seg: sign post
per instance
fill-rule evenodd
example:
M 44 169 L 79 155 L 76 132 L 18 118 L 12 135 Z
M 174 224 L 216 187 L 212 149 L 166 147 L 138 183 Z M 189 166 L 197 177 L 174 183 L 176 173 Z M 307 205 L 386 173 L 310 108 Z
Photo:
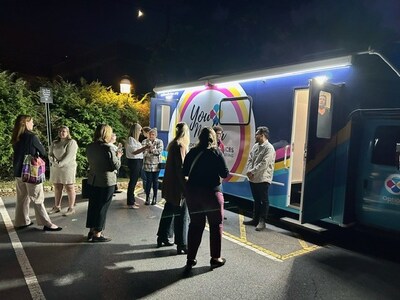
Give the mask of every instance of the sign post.
M 52 140 L 51 133 L 51 128 L 50 109 L 49 104 L 54 102 L 53 101 L 53 94 L 51 89 L 50 88 L 40 87 L 40 101 L 45 104 L 46 121 L 47 135 L 48 146 L 49 148 Z

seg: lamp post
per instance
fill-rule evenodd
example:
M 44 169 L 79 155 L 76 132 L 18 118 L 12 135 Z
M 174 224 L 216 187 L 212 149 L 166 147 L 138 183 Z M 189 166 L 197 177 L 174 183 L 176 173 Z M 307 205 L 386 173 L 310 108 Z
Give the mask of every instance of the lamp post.
M 123 76 L 120 82 L 120 93 L 127 94 L 129 95 L 131 92 L 131 86 L 132 88 L 131 82 L 128 76 L 124 75 L 126 76 Z

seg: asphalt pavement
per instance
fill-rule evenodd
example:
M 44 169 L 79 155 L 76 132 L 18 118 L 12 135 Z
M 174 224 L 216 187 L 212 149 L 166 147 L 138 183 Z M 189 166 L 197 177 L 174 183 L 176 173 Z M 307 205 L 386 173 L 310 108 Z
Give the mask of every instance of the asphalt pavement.
M 239 205 L 229 202 L 224 223 L 224 238 L 222 244 L 222 254 L 227 260 L 226 265 L 211 271 L 209 263 L 209 233 L 205 230 L 197 258 L 198 262 L 189 275 L 184 272 L 185 255 L 176 255 L 176 246 L 156 248 L 156 234 L 163 204 L 161 199 L 156 206 L 145 206 L 142 197 L 138 199 L 140 210 L 126 209 L 126 192 L 115 195 L 108 213 L 105 234 L 113 239 L 107 243 L 87 243 L 86 236 L 88 231 L 85 227 L 87 200 L 78 196 L 75 214 L 64 218 L 61 213 L 51 215 L 52 221 L 64 229 L 60 232 L 45 232 L 35 222 L 33 208 L 31 214 L 34 225 L 18 231 L 13 227 L 15 196 L 3 196 L 0 201 L 0 299 L 166 299 L 170 298 L 177 299 L 398 299 L 400 292 L 397 276 L 400 272 L 399 262 L 371 253 L 365 253 L 330 243 L 323 236 L 302 234 L 275 222 L 268 223 L 266 232 L 255 232 L 254 227 L 241 225 L 247 212 Z M 52 193 L 46 193 L 45 205 L 50 211 L 54 200 Z M 66 194 L 63 201 L 63 211 L 67 208 Z M 385 247 L 396 247 L 388 243 Z

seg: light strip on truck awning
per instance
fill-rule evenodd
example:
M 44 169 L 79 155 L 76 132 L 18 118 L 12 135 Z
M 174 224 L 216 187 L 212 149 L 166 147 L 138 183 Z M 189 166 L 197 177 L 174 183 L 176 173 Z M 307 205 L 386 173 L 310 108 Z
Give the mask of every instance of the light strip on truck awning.
M 210 84 L 225 84 L 233 82 L 237 82 L 241 83 L 256 80 L 264 80 L 274 78 L 290 76 L 313 72 L 321 71 L 351 66 L 351 60 L 352 56 L 345 56 L 341 57 L 316 61 L 303 63 L 298 64 L 255 71 L 218 77 L 210 79 L 206 81 L 194 81 L 181 84 L 166 86 L 156 87 L 152 90 L 157 93 L 166 93 L 184 89 L 197 87 L 200 88 Z

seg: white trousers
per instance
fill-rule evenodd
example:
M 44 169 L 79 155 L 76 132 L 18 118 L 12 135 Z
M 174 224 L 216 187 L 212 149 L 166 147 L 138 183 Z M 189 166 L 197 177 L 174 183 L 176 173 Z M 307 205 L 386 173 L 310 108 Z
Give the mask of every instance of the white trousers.
M 41 225 L 50 227 L 52 224 L 44 205 L 44 195 L 43 184 L 32 184 L 23 182 L 20 178 L 16 177 L 16 188 L 17 196 L 15 214 L 15 227 L 18 227 L 30 224 L 31 220 L 29 216 L 30 208 L 30 202 L 34 202 L 34 208 L 37 225 Z

